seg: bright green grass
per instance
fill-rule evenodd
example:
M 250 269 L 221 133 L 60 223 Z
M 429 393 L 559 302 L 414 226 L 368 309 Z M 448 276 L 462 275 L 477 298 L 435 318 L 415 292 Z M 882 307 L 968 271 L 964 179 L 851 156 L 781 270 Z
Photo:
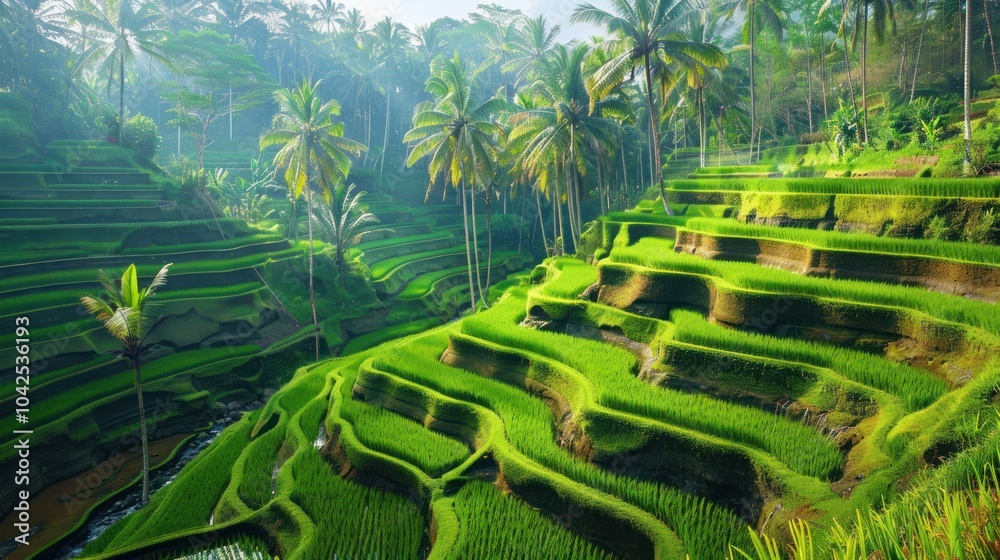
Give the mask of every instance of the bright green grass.
M 638 379 L 638 364 L 636 358 L 626 350 L 603 343 L 557 333 L 537 331 L 518 326 L 525 314 L 525 299 L 509 296 L 488 311 L 466 318 L 461 325 L 464 333 L 508 347 L 525 350 L 547 357 L 577 370 L 590 380 L 597 390 L 598 401 L 609 408 L 632 413 L 709 434 L 768 452 L 797 472 L 830 481 L 840 470 L 844 460 L 833 442 L 809 426 L 753 408 L 732 404 L 699 394 L 692 394 L 650 385 Z
M 298 246 L 274 252 L 248 255 L 230 259 L 207 259 L 177 263 L 169 269 L 170 275 L 175 277 L 184 274 L 194 274 L 224 272 L 239 270 L 261 265 L 273 260 L 292 258 L 302 254 L 305 243 L 301 242 Z M 4 284 L 2 293 L 23 289 L 79 283 L 96 283 L 96 272 L 89 270 L 71 270 L 31 275 L 24 275 Z M 137 268 L 141 279 L 152 277 L 162 265 L 139 264 Z
M 459 465 L 470 455 L 470 451 L 463 443 L 432 431 L 412 420 L 385 409 L 360 402 L 346 394 L 341 411 L 342 417 L 353 425 L 355 434 L 360 442 L 371 449 L 399 458 L 416 466 L 432 477 L 437 477 Z
M 880 357 L 846 348 L 795 339 L 786 339 L 730 329 L 709 323 L 699 314 L 684 310 L 674 310 L 671 315 L 671 321 L 675 324 L 674 338 L 680 342 L 788 361 L 809 364 L 830 369 L 846 378 L 901 398 L 910 410 L 923 409 L 948 392 L 948 383 L 926 371 L 891 361 Z
M 341 352 L 342 356 L 359 352 L 378 345 L 387 341 L 409 335 L 423 332 L 441 324 L 441 320 L 435 317 L 431 317 L 387 327 L 355 337 L 349 340 Z
M 435 284 L 444 279 L 468 272 L 468 266 L 445 269 L 421 275 L 411 281 L 397 297 L 397 299 L 405 300 L 412 299 L 418 299 L 425 296 L 433 290 Z M 516 251 L 508 251 L 504 252 L 495 252 L 493 256 L 492 267 L 499 266 L 511 258 L 519 256 Z M 485 262 L 480 267 L 481 272 L 485 275 L 486 267 Z
M 241 462 L 237 463 L 236 469 L 243 469 L 234 474 L 234 482 L 237 486 L 237 493 L 240 499 L 249 507 L 255 510 L 261 508 L 272 499 L 275 478 L 277 473 L 279 450 L 285 442 L 285 430 L 283 424 L 272 428 L 262 435 L 259 433 L 240 453 Z
M 993 305 L 917 288 L 872 282 L 806 277 L 789 272 L 765 268 L 749 263 L 715 261 L 662 249 L 667 245 L 661 239 L 644 238 L 634 245 L 616 248 L 607 260 L 617 263 L 642 266 L 660 270 L 690 273 L 717 277 L 736 287 L 776 294 L 795 294 L 857 302 L 871 305 L 892 306 L 913 309 L 944 320 L 979 328 L 1000 336 L 1000 316 Z
M 925 256 L 978 263 L 1000 264 L 1000 248 L 981 244 L 924 239 L 891 238 L 860 233 L 846 233 L 831 231 L 763 226 L 744 223 L 734 220 L 703 218 L 692 218 L 682 227 L 694 231 L 716 235 L 784 241 L 821 248 L 899 255 Z
M 65 306 L 78 306 L 81 295 L 80 290 L 60 290 L 15 297 L 0 298 L 0 317 L 3 317 Z M 251 293 L 264 287 L 259 283 L 252 282 L 235 284 L 225 286 L 167 290 L 156 294 L 156 301 L 160 303 L 192 299 L 219 298 L 224 298 Z
M 38 200 L 12 199 L 3 201 L 3 207 L 11 209 L 44 209 L 67 208 L 71 209 L 84 208 L 109 209 L 138 208 L 153 208 L 162 207 L 166 208 L 168 203 L 162 200 L 122 199 L 99 199 L 95 200 L 87 199 L 54 199 Z
M 230 480 L 232 465 L 249 442 L 252 414 L 233 427 L 224 431 L 210 446 L 196 456 L 178 475 L 169 487 L 171 491 L 154 493 L 149 505 L 114 525 L 85 547 L 84 556 L 104 550 L 119 548 L 162 536 L 174 532 L 206 525 L 221 494 Z
M 763 165 L 732 165 L 716 166 L 700 167 L 694 172 L 698 175 L 727 175 L 743 173 L 771 173 L 775 168 L 771 165 L 761 164 Z
M 397 269 L 402 267 L 412 262 L 437 257 L 462 253 L 466 250 L 464 246 L 456 246 L 443 249 L 400 256 L 384 260 L 377 263 L 371 267 L 371 272 L 373 280 L 379 280 L 388 276 Z
M 693 559 L 700 560 L 718 559 L 717 551 L 726 543 L 747 543 L 746 526 L 730 512 L 702 499 L 663 484 L 618 475 L 570 454 L 558 444 L 551 412 L 541 400 L 518 388 L 459 369 L 443 365 L 437 358 L 447 346 L 447 333 L 407 341 L 405 348 L 389 350 L 378 355 L 376 367 L 451 397 L 480 405 L 497 413 L 504 423 L 508 439 L 520 453 L 544 466 L 573 480 L 615 496 L 624 501 L 650 512 L 678 534 Z
M 290 462 L 295 483 L 290 498 L 303 509 L 315 525 L 314 539 L 299 560 L 330 560 L 336 558 L 366 559 L 371 558 L 418 559 L 425 540 L 424 531 L 427 522 L 422 508 L 398 495 L 367 486 L 345 481 L 334 473 L 330 464 L 325 461 L 314 448 L 300 449 Z
M 741 191 L 752 192 L 835 194 L 891 195 L 974 198 L 1000 198 L 1000 180 L 977 178 L 973 179 L 891 178 L 740 178 L 715 180 L 708 179 L 674 180 L 667 183 L 670 190 Z
M 92 403 L 104 398 L 133 390 L 133 372 L 129 370 L 102 379 L 91 381 L 81 380 L 80 384 L 62 393 L 58 401 L 50 399 L 49 406 L 35 407 L 31 419 L 34 426 L 40 426 L 63 419 L 67 413 L 87 408 Z M 253 344 L 232 347 L 192 350 L 167 356 L 143 365 L 141 370 L 143 382 L 147 384 L 154 381 L 228 359 L 247 359 L 261 350 Z M 9 434 L 17 425 L 13 417 L 0 419 L 0 429 Z
M 473 481 L 464 485 L 454 498 L 454 505 L 460 525 L 459 538 L 449 557 L 458 560 L 477 558 L 482 559 L 543 558 L 547 560 L 612 560 L 614 557 L 574 533 L 553 519 L 527 506 L 514 497 L 502 493 L 494 486 L 484 481 Z
M 367 251 L 384 247 L 423 242 L 443 239 L 451 237 L 451 233 L 441 232 L 433 232 L 433 233 L 413 235 L 409 236 L 395 236 L 385 239 L 363 243 L 355 246 L 362 251 Z

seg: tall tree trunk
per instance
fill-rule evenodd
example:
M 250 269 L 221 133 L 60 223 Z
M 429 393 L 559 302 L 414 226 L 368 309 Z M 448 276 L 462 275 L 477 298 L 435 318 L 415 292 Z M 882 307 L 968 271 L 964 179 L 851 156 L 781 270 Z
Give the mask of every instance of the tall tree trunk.
M 843 40 L 845 52 L 845 60 L 846 72 L 852 104 L 855 127 L 859 145 L 862 143 L 862 135 L 857 105 L 857 101 L 853 83 L 851 68 L 850 57 L 847 40 L 847 32 L 843 33 Z M 846 18 L 847 10 L 846 0 L 840 0 L 844 14 L 844 18 Z
M 868 125 L 867 87 L 867 48 L 868 26 L 868 4 L 864 3 L 863 39 L 862 46 L 861 77 L 863 121 L 864 135 L 864 143 L 868 144 L 869 140 Z
M 652 146 L 655 170 L 655 175 L 658 182 L 664 208 L 667 215 L 674 215 L 669 206 L 666 195 L 662 172 L 658 119 L 653 98 L 653 88 L 651 74 L 649 54 L 646 54 L 644 59 L 645 63 L 644 71 L 646 84 L 646 89 L 650 120 L 650 124 L 652 135 Z
M 971 0 L 966 0 L 965 13 L 964 46 L 964 58 L 963 62 L 964 72 L 964 160 L 963 165 L 965 174 L 969 176 L 972 172 L 971 149 L 971 93 L 970 66 L 971 44 Z
M 486 262 L 486 289 L 488 290 L 490 286 L 492 263 L 493 248 L 492 239 L 492 222 L 491 218 L 492 214 L 492 184 L 491 184 L 486 194 L 487 222 L 488 250 Z
M 486 302 L 483 288 L 480 268 L 481 264 L 479 254 L 478 235 L 477 231 L 476 212 L 476 206 L 475 180 L 470 186 L 471 211 L 473 247 L 473 254 L 475 265 L 475 272 L 477 284 L 479 291 L 479 298 L 485 307 Z M 473 157 L 473 170 L 476 168 L 474 156 Z
M 922 46 L 928 15 L 928 0 L 924 0 L 923 15 L 921 23 L 918 44 L 915 60 L 913 76 L 911 85 L 910 98 L 910 104 L 914 101 L 916 82 L 918 74 Z
M 391 93 L 389 85 L 387 83 L 386 90 L 386 109 L 384 134 L 379 174 L 379 181 L 381 185 L 383 176 L 384 164 L 386 157 L 388 142 L 389 125 L 390 117 L 390 97 Z
M 809 131 L 810 135 L 814 131 L 812 110 L 813 104 L 812 66 L 811 51 L 811 37 L 808 26 L 806 26 L 807 47 L 806 52 L 807 72 L 806 76 L 807 84 L 807 110 Z
M 548 244 L 545 236 L 544 223 L 541 206 L 540 189 L 536 184 L 535 191 L 537 212 L 539 223 L 539 230 L 541 233 L 543 241 L 543 245 L 545 248 L 546 254 L 548 257 Z
M 121 138 L 124 128 L 124 55 L 124 51 L 121 51 L 119 61 L 120 93 L 120 106 L 118 124 L 118 129 L 116 137 L 116 142 L 120 144 L 121 142 Z
M 141 382 L 139 360 L 137 356 L 133 356 L 134 384 L 138 401 L 140 436 L 142 451 L 143 468 L 142 473 L 142 505 L 149 504 L 149 455 L 147 429 L 146 427 L 143 391 Z
M 753 151 L 755 129 L 755 68 L 754 64 L 755 44 L 755 0 L 749 0 L 750 9 L 748 18 L 749 34 L 749 67 L 750 89 L 750 115 L 751 119 L 750 128 L 751 133 L 750 140 L 750 164 L 754 164 Z
M 561 212 L 558 207 L 560 203 L 558 196 L 558 182 L 554 180 L 552 188 L 556 189 L 554 194 L 551 189 L 549 195 L 552 212 L 552 221 L 553 233 L 552 237 L 553 241 L 553 254 L 557 256 L 561 255 L 561 244 L 558 226 L 559 222 L 559 216 L 561 216 Z M 557 217 L 557 212 L 559 213 Z
M 987 34 L 990 42 L 991 52 L 994 74 L 1000 73 L 998 69 L 998 64 L 996 51 L 989 12 L 987 2 L 987 0 L 983 0 L 984 8 L 984 17 L 987 29 Z
M 825 121 L 829 119 L 828 111 L 827 88 L 827 80 L 825 66 L 825 47 L 823 34 L 821 31 L 820 36 L 820 41 L 821 47 L 820 51 L 821 73 L 821 83 L 823 100 L 824 120 Z
M 576 248 L 576 233 L 574 221 L 573 200 L 572 163 L 567 163 L 565 156 L 563 161 L 566 186 L 565 190 L 567 213 L 567 220 L 569 224 L 570 232 L 570 239 L 573 243 L 574 253 Z M 564 236 L 564 248 L 567 244 L 567 240 Z
M 319 331 L 314 288 L 314 244 L 313 229 L 311 215 L 312 210 L 311 195 L 311 187 L 309 179 L 310 157 L 310 150 L 307 149 L 305 160 L 305 187 L 307 206 L 307 224 L 308 246 L 308 275 L 310 304 L 314 329 L 314 336 L 315 358 L 317 362 L 319 359 Z
M 698 92 L 698 120 L 699 142 L 699 160 L 701 168 L 706 166 L 706 154 L 704 122 L 704 104 L 703 87 L 699 87 Z
M 473 263 L 470 247 L 470 239 L 468 223 L 468 207 L 466 199 L 465 185 L 466 181 L 463 176 L 461 187 L 461 192 L 463 219 L 464 234 L 467 259 L 468 279 L 470 291 L 470 298 L 471 308 L 474 312 L 476 308 L 476 294 L 472 271 Z
M 621 157 L 623 180 L 624 187 L 627 192 L 628 186 L 628 181 L 626 160 L 625 147 L 622 138 L 620 129 L 618 132 Z

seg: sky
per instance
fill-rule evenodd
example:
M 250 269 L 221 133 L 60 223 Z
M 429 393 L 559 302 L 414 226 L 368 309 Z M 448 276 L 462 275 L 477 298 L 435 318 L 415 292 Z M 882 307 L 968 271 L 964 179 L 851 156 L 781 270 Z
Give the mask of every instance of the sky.
M 475 6 L 481 3 L 496 3 L 506 8 L 517 9 L 532 17 L 543 14 L 550 25 L 559 24 L 563 27 L 558 40 L 565 42 L 575 38 L 584 39 L 600 31 L 591 25 L 569 23 L 570 16 L 581 0 L 341 0 L 349 8 L 357 7 L 365 16 L 369 26 L 387 15 L 411 28 L 416 25 L 428 23 L 441 17 L 448 16 L 458 19 L 466 18 L 468 13 L 475 10 Z M 610 6 L 609 0 L 586 0 L 596 6 L 607 10 Z

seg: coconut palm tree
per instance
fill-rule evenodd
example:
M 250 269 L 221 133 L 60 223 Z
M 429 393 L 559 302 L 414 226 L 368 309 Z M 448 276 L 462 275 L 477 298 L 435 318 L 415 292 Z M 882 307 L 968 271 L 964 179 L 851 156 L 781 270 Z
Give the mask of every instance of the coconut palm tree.
M 241 42 L 246 45 L 245 38 L 255 26 L 259 26 L 274 10 L 273 4 L 264 0 L 216 0 L 209 5 L 214 11 L 214 17 L 220 32 L 229 36 L 231 43 Z
M 717 47 L 703 42 L 686 40 L 677 33 L 690 9 L 686 0 L 611 0 L 613 13 L 586 3 L 579 6 L 571 17 L 571 22 L 583 22 L 605 27 L 614 38 L 605 42 L 610 50 L 617 51 L 619 42 L 623 44 L 618 54 L 595 72 L 588 87 L 592 90 L 592 99 L 599 99 L 623 81 L 630 73 L 634 76 L 636 66 L 641 65 L 644 72 L 655 172 L 665 211 L 672 214 L 667 201 L 662 172 L 659 127 L 660 112 L 654 102 L 653 67 L 657 59 L 669 64 L 720 66 L 726 65 L 726 57 Z
M 727 16 L 727 21 L 738 11 L 746 12 L 746 17 L 742 28 L 743 42 L 749 46 L 750 116 L 750 132 L 751 164 L 756 130 L 755 109 L 755 48 L 756 38 L 762 30 L 767 29 L 774 33 L 778 40 L 782 38 L 786 16 L 780 4 L 780 0 L 731 0 L 722 4 L 720 8 Z
M 356 186 L 352 183 L 345 188 L 340 184 L 327 204 L 326 201 L 317 201 L 312 212 L 312 219 L 316 220 L 318 225 L 328 233 L 330 241 L 336 248 L 336 263 L 342 286 L 344 282 L 344 276 L 345 252 L 348 247 L 358 242 L 361 226 L 379 222 L 378 218 L 374 214 L 363 209 L 361 205 L 361 198 L 367 193 L 363 191 L 355 191 Z
M 116 66 L 119 84 L 119 112 L 118 127 L 124 126 L 124 97 L 125 63 L 142 53 L 169 64 L 158 48 L 157 42 L 165 32 L 158 27 L 162 16 L 153 3 L 145 2 L 136 6 L 129 0 L 97 0 L 87 9 L 79 9 L 67 10 L 67 17 L 89 28 L 94 42 L 93 49 L 88 53 L 84 63 L 97 60 L 109 77 L 109 84 L 115 74 Z
M 446 186 L 460 188 L 462 203 L 471 303 L 475 307 L 476 293 L 473 281 L 473 252 L 475 252 L 475 268 L 478 276 L 479 268 L 475 228 L 475 195 L 472 196 L 472 245 L 469 233 L 469 212 L 465 191 L 467 184 L 475 194 L 476 186 L 488 186 L 495 173 L 495 163 L 498 157 L 497 138 L 503 131 L 492 119 L 504 108 L 505 101 L 495 96 L 481 102 L 476 94 L 475 77 L 456 54 L 451 60 L 436 59 L 425 88 L 435 100 L 416 106 L 412 128 L 404 137 L 404 141 L 413 145 L 406 165 L 411 166 L 426 156 L 430 156 L 429 169 L 430 183 L 424 200 L 428 199 L 435 183 L 440 177 Z M 479 298 L 485 305 L 485 295 L 480 288 Z
M 503 68 L 504 71 L 513 73 L 515 77 L 515 87 L 528 78 L 529 74 L 540 67 L 554 46 L 561 29 L 559 24 L 549 28 L 543 15 L 536 18 L 526 20 L 516 29 L 512 38 L 508 43 L 507 47 L 511 54 Z
M 842 0 L 843 12 L 838 34 L 844 36 L 846 49 L 846 29 L 849 18 L 853 13 L 854 25 L 851 35 L 853 49 L 856 49 L 860 37 L 862 54 L 861 59 L 862 122 L 859 131 L 859 141 L 868 143 L 867 70 L 867 49 L 870 25 L 872 27 L 876 43 L 881 43 L 885 38 L 887 29 L 895 32 L 895 5 L 894 0 Z M 820 11 L 821 15 L 831 4 L 833 0 L 826 0 Z M 906 6 L 910 6 L 910 0 L 901 0 Z M 850 70 L 848 65 L 848 78 L 850 78 Z
M 279 106 L 279 112 L 274 118 L 271 129 L 260 137 L 260 147 L 279 146 L 279 150 L 274 158 L 275 168 L 284 171 L 284 181 L 297 199 L 304 191 L 307 208 L 313 208 L 312 193 L 314 183 L 328 200 L 336 183 L 346 178 L 351 166 L 350 156 L 357 156 L 366 149 L 364 145 L 343 137 L 344 125 L 332 119 L 340 113 L 340 105 L 334 100 L 323 102 L 317 93 L 321 81 L 313 83 L 303 81 L 298 87 L 279 90 L 274 94 Z M 308 219 L 308 264 L 309 292 L 314 330 L 316 359 L 319 360 L 319 329 L 316 309 L 314 285 L 314 250 L 313 221 Z
M 148 318 L 152 310 L 149 300 L 155 295 L 157 288 L 166 284 L 168 268 L 171 264 L 164 265 L 155 276 L 147 288 L 140 290 L 138 286 L 138 277 L 135 265 L 131 264 L 124 272 L 121 277 L 120 285 L 116 285 L 115 279 L 104 271 L 99 272 L 99 277 L 104 289 L 103 297 L 83 296 L 81 302 L 85 309 L 99 320 L 104 322 L 105 329 L 121 343 L 120 355 L 129 360 L 132 367 L 134 385 L 138 401 L 140 436 L 142 448 L 143 469 L 142 474 L 142 505 L 149 503 L 149 454 L 142 386 L 140 371 L 140 359 L 146 339 L 160 321 L 156 321 L 150 326 Z
M 313 14 L 315 23 L 322 26 L 322 29 L 328 34 L 332 34 L 336 29 L 337 20 L 343 15 L 346 8 L 343 3 L 332 0 L 319 0 L 319 3 L 311 7 Z
M 346 48 L 351 50 L 343 58 L 342 64 L 336 67 L 327 74 L 327 78 L 338 85 L 338 96 L 353 107 L 354 123 L 360 115 L 365 127 L 361 132 L 365 145 L 371 145 L 372 129 L 372 102 L 384 94 L 385 90 L 382 84 L 382 67 L 384 62 L 376 48 L 373 37 L 364 33 L 358 42 L 353 42 Z M 362 164 L 367 165 L 367 153 Z
M 377 54 L 383 64 L 384 76 L 383 81 L 386 106 L 382 152 L 379 164 L 379 180 L 382 180 L 388 144 L 391 116 L 391 101 L 397 79 L 401 66 L 400 61 L 404 60 L 412 46 L 410 42 L 412 35 L 408 28 L 401 23 L 393 22 L 391 18 L 387 16 L 375 24 L 371 31 Z
M 347 35 L 355 39 L 366 29 L 366 21 L 360 10 L 356 8 L 352 8 L 336 19 L 336 23 L 340 26 L 341 31 Z
M 971 125 L 970 104 L 971 100 L 970 81 L 971 29 L 972 24 L 970 0 L 966 0 L 965 5 L 965 16 L 963 46 L 964 55 L 963 58 L 964 65 L 963 72 L 964 81 L 963 90 L 963 111 L 964 115 L 963 122 L 964 156 L 963 165 L 965 175 L 971 174 L 971 168 L 972 164 L 971 155 Z
M 528 88 L 540 101 L 535 108 L 511 116 L 513 126 L 508 143 L 510 150 L 520 154 L 517 167 L 525 179 L 545 181 L 544 174 L 555 172 L 555 176 L 565 178 L 562 194 L 565 198 L 569 216 L 570 236 L 575 250 L 582 230 L 580 177 L 587 175 L 588 163 L 595 165 L 612 150 L 618 139 L 618 124 L 604 114 L 625 115 L 625 105 L 619 96 L 607 97 L 599 101 L 591 100 L 585 85 L 584 64 L 590 49 L 585 44 L 572 47 L 558 45 L 554 48 L 551 60 L 545 64 L 537 80 Z M 558 193 L 552 204 L 561 205 L 561 197 Z

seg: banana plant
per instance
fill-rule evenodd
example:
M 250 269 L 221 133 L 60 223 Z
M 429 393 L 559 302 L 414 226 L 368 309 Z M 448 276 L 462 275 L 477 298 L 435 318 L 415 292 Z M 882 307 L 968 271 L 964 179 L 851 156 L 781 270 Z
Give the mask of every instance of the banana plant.
M 83 296 L 80 301 L 88 313 L 95 315 L 96 319 L 102 321 L 107 332 L 119 341 L 122 349 L 117 352 L 131 363 L 139 410 L 139 421 L 143 463 L 142 480 L 142 505 L 149 503 L 149 456 L 140 368 L 140 358 L 146 339 L 162 319 L 156 319 L 151 326 L 148 319 L 152 308 L 149 302 L 159 288 L 166 284 L 168 268 L 173 263 L 164 265 L 145 289 L 139 289 L 136 267 L 133 263 L 123 272 L 119 285 L 112 276 L 100 270 L 99 279 L 103 287 L 103 293 L 100 297 Z

